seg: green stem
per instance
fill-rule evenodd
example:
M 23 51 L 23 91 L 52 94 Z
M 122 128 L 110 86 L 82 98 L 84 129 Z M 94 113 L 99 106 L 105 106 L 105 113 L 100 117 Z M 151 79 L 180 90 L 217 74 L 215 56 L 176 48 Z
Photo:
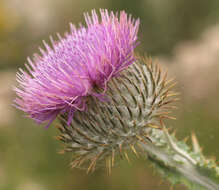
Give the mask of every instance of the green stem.
M 188 146 L 184 143 L 186 142 L 177 141 L 174 136 L 172 136 L 168 133 L 166 129 L 160 130 L 152 129 L 150 136 L 152 142 L 145 143 L 141 142 L 143 149 L 147 152 L 149 160 L 152 161 L 156 168 L 166 177 L 174 184 L 178 183 L 182 183 L 186 185 L 189 189 L 196 190 L 204 189 L 215 190 L 219 190 L 219 183 L 218 185 L 219 177 L 219 169 L 213 161 L 205 159 L 203 155 L 195 153 L 194 151 L 190 151 Z

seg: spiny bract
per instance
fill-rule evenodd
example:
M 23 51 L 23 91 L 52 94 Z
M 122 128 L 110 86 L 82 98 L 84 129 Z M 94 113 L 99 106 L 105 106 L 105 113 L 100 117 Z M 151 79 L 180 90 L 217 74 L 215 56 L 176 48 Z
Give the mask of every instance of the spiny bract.
M 170 90 L 175 85 L 171 81 L 166 79 L 167 75 L 163 73 L 157 63 L 152 63 L 152 59 L 144 59 L 140 58 L 126 69 L 118 76 L 109 81 L 106 93 L 108 101 L 104 102 L 100 102 L 96 97 L 90 97 L 88 104 L 87 111 L 83 112 L 77 111 L 70 126 L 66 126 L 66 121 L 68 117 L 66 114 L 62 114 L 59 118 L 61 122 L 59 129 L 61 133 L 58 139 L 64 142 L 65 147 L 63 152 L 71 152 L 73 155 L 72 167 L 78 167 L 87 168 L 89 172 L 94 170 L 97 162 L 100 163 L 105 160 L 107 168 L 110 172 L 112 166 L 114 165 L 115 156 L 119 155 L 128 159 L 129 159 L 126 151 L 129 147 L 135 154 L 138 154 L 139 144 L 140 141 L 147 142 L 149 137 L 148 134 L 149 130 L 154 127 L 160 126 L 160 121 L 163 118 L 173 118 L 167 114 L 174 106 L 168 104 L 176 100 L 175 93 Z

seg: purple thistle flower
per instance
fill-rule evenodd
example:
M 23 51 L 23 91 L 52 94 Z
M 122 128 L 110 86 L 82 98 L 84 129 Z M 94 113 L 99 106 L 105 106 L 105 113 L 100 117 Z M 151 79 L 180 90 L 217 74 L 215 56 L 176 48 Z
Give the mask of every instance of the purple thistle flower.
M 58 34 L 59 41 L 55 43 L 51 37 L 52 48 L 44 42 L 46 51 L 40 48 L 41 55 L 35 54 L 32 61 L 29 57 L 26 66 L 28 72 L 20 69 L 17 75 L 17 80 L 19 84 L 19 88 L 14 88 L 18 97 L 15 100 L 15 106 L 26 113 L 29 117 L 33 119 L 38 123 L 48 122 L 48 127 L 58 114 L 68 113 L 68 123 L 69 125 L 73 117 L 73 113 L 77 110 L 84 111 L 86 107 L 86 97 L 91 95 L 97 97 L 103 101 L 105 92 L 107 88 L 107 83 L 112 77 L 116 76 L 124 69 L 135 61 L 134 54 L 134 49 L 137 45 L 137 35 L 139 24 L 139 20 L 134 20 L 123 11 L 120 12 L 120 15 L 101 9 L 100 12 L 101 17 L 100 21 L 94 9 L 91 16 L 85 13 L 85 19 L 87 27 L 81 26 L 77 29 L 74 25 L 70 24 L 70 32 L 61 37 Z M 97 88 L 102 89 L 102 92 L 97 92 Z

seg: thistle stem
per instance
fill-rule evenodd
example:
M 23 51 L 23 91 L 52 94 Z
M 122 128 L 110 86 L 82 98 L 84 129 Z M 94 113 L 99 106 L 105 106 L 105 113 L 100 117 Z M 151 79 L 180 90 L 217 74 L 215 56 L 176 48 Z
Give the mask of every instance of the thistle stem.
M 197 157 L 192 157 L 191 154 L 192 152 L 187 149 L 188 147 L 183 148 L 178 146 L 179 144 L 175 138 L 169 134 L 167 130 L 162 130 L 152 129 L 150 137 L 152 141 L 147 143 L 139 142 L 148 155 L 149 160 L 153 163 L 158 170 L 174 184 L 178 183 L 182 183 L 186 185 L 190 189 L 196 190 L 200 189 L 219 190 L 219 184 L 214 181 L 218 181 L 219 173 L 218 166 L 213 167 L 211 168 L 201 164 L 201 160 Z M 216 175 L 209 175 L 214 174 Z

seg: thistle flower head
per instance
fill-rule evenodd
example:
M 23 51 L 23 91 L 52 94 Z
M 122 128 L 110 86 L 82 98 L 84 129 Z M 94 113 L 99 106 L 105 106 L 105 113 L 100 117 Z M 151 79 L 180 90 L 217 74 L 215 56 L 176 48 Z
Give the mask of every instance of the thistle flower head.
M 41 55 L 35 54 L 33 60 L 29 59 L 26 65 L 28 72 L 21 69 L 17 74 L 17 80 L 20 86 L 14 89 L 18 97 L 15 100 L 15 106 L 25 112 L 31 118 L 39 123 L 48 122 L 48 125 L 55 119 L 57 115 L 67 113 L 68 117 L 67 121 L 69 125 L 73 117 L 73 113 L 77 110 L 84 111 L 86 107 L 87 96 L 95 96 L 102 100 L 105 93 L 108 81 L 119 74 L 122 70 L 134 62 L 134 49 L 137 45 L 137 36 L 139 20 L 134 20 L 123 11 L 120 12 L 120 15 L 104 10 L 100 10 L 100 20 L 93 9 L 91 16 L 85 13 L 86 28 L 82 25 L 78 28 L 71 24 L 69 33 L 62 37 L 58 34 L 59 41 L 55 42 L 51 37 L 52 48 L 44 42 L 46 50 L 40 49 Z
M 111 168 L 114 164 L 115 158 L 119 155 L 128 159 L 127 149 L 131 149 L 137 156 L 141 147 L 140 142 L 148 142 L 148 134 L 152 128 L 161 128 L 160 121 L 163 118 L 173 118 L 168 115 L 172 107 L 168 104 L 175 101 L 174 94 L 171 90 L 173 83 L 169 80 L 166 79 L 166 75 L 159 67 L 159 66 L 150 59 L 144 59 L 138 59 L 118 76 L 109 81 L 106 94 L 108 98 L 108 102 L 102 102 L 94 97 L 90 97 L 88 102 L 87 111 L 85 112 L 76 112 L 70 127 L 66 125 L 67 115 L 63 114 L 59 117 L 61 124 L 59 128 L 61 135 L 57 138 L 63 142 L 65 147 L 63 152 L 69 152 L 73 154 L 73 160 L 71 164 L 72 167 L 78 167 L 87 168 L 88 173 L 95 170 L 96 164 L 105 161 L 107 168 L 110 172 Z

